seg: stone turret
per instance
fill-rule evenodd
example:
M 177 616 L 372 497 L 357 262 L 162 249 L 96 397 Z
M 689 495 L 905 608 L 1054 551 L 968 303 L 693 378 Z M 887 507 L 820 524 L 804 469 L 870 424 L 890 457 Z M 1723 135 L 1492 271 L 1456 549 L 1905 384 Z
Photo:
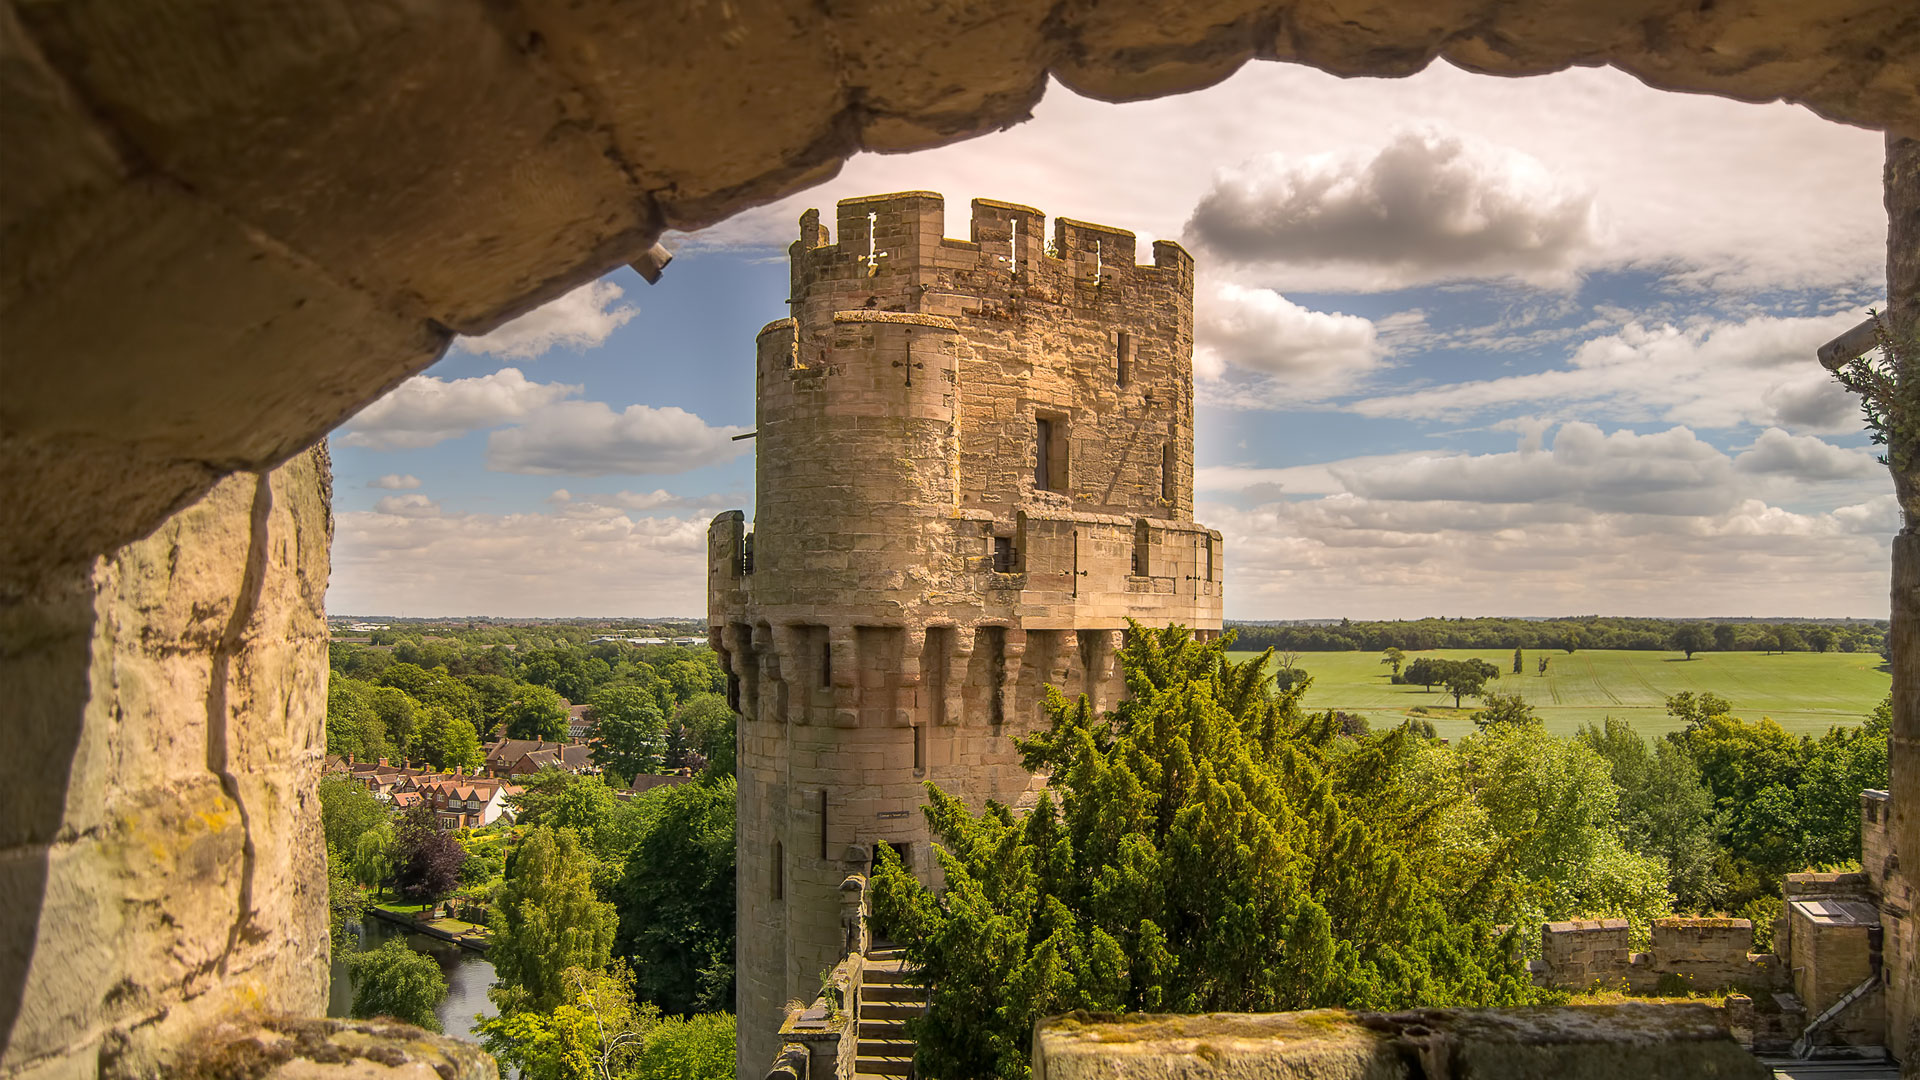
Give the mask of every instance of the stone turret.
M 970 241 L 945 239 L 941 196 L 915 191 L 840 202 L 836 244 L 809 210 L 792 253 L 792 314 L 757 335 L 757 500 L 751 531 L 741 511 L 722 513 L 710 528 L 709 634 L 726 667 L 739 723 L 738 946 L 741 1076 L 765 1069 L 786 1001 L 809 998 L 845 948 L 838 892 L 848 873 L 867 873 L 878 845 L 891 844 L 924 879 L 936 874 L 920 809 L 927 780 L 977 806 L 990 799 L 1019 804 L 1040 786 L 1021 767 L 1010 738 L 1037 726 L 1045 684 L 1110 707 L 1124 690 L 1114 660 L 1126 619 L 1219 632 L 1224 561 L 1219 534 L 1192 522 L 1192 258 L 1175 243 L 1155 243 L 1153 265 L 1136 265 L 1133 233 L 1059 218 L 1047 243 L 1044 214 L 1029 207 L 975 199 Z

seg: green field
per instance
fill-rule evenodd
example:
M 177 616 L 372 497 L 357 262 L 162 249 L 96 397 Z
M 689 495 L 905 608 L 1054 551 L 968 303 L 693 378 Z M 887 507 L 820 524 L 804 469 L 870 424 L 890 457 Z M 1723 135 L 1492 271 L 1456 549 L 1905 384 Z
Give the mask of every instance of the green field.
M 1682 726 L 1664 712 L 1665 697 L 1684 691 L 1711 691 L 1733 702 L 1733 715 L 1755 720 L 1767 715 L 1792 732 L 1817 734 L 1834 724 L 1856 724 L 1889 693 L 1891 680 L 1877 653 L 1698 653 L 1690 662 L 1677 653 L 1613 650 L 1526 652 L 1524 674 L 1512 675 L 1512 650 L 1436 650 L 1407 654 L 1408 660 L 1423 656 L 1463 659 L 1476 656 L 1497 666 L 1504 674 L 1490 687 L 1504 693 L 1521 692 L 1556 734 L 1570 735 L 1581 725 L 1610 716 L 1629 720 L 1642 735 L 1659 734 Z M 1304 703 L 1311 709 L 1336 709 L 1366 715 L 1376 729 L 1395 724 L 1423 707 L 1443 738 L 1471 733 L 1472 698 L 1456 713 L 1451 695 L 1414 686 L 1393 685 L 1378 653 L 1311 652 L 1299 654 L 1299 665 L 1314 677 Z M 1545 677 L 1533 673 L 1539 655 L 1553 657 Z M 1236 660 L 1251 657 L 1254 653 L 1234 652 Z

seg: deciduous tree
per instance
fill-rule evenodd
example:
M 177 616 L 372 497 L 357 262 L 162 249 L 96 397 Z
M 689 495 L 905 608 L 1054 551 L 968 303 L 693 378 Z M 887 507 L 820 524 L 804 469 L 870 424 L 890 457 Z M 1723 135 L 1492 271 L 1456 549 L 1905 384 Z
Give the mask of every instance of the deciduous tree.
M 395 841 L 393 878 L 396 892 L 409 902 L 434 903 L 453 893 L 458 886 L 459 870 L 466 857 L 465 852 L 453 838 L 437 829 L 437 816 L 432 807 L 423 802 L 409 809 L 401 818 L 395 830 Z
M 348 958 L 347 962 L 354 991 L 350 1012 L 353 1017 L 386 1016 L 437 1032 L 441 1027 L 434 1011 L 447 994 L 448 985 L 436 959 L 409 949 L 402 937 L 389 938 L 381 947 Z
M 656 772 L 662 763 L 666 745 L 666 722 L 653 695 L 633 686 L 608 686 L 597 691 L 591 699 L 591 715 L 596 725 L 597 744 L 594 751 L 594 759 L 608 775 L 618 778 L 623 786 L 637 774 Z
M 565 739 L 569 715 L 568 705 L 559 693 L 544 686 L 530 684 L 520 687 L 520 699 L 507 708 L 507 732 L 509 737 L 519 739 L 557 741 Z
M 735 809 L 737 789 L 732 777 L 708 777 L 692 784 L 652 791 L 645 799 L 656 804 L 652 822 L 627 857 L 625 872 L 612 894 L 619 913 L 618 953 L 634 963 L 640 994 L 669 1013 L 680 1014 L 729 1008 L 734 994 L 735 890 Z
M 491 995 L 502 1010 L 550 1011 L 566 997 L 563 974 L 570 968 L 603 969 L 610 958 L 616 918 L 613 906 L 597 898 L 592 885 L 595 860 L 570 830 L 537 826 L 531 829 L 508 857 L 505 878 L 491 905 L 489 926 L 493 940 L 488 954 L 502 982 Z
M 1674 647 L 1683 652 L 1688 660 L 1692 659 L 1694 653 L 1707 649 L 1711 639 L 1706 630 L 1697 624 L 1687 624 L 1678 628 L 1673 635 Z
M 1405 654 L 1399 647 L 1388 647 L 1384 652 L 1380 663 L 1390 665 L 1391 671 L 1391 679 L 1397 683 L 1400 679 L 1403 665 L 1405 661 Z

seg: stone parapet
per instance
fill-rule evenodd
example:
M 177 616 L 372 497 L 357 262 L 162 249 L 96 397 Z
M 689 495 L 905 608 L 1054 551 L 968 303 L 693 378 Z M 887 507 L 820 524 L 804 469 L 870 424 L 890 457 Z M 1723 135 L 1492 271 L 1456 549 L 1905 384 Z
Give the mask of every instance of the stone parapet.
M 498 1064 L 476 1045 L 395 1021 L 264 1017 L 227 1021 L 202 1034 L 191 1053 L 170 1074 L 180 1080 L 499 1080 Z
M 1388 1014 L 1327 1010 L 1283 1014 L 1135 1015 L 1105 1016 L 1079 1014 L 1040 1021 L 1034 1039 L 1033 1080 L 1153 1080 L 1192 1075 L 1203 1061 L 1205 1075 L 1261 1077 L 1265 1080 L 1498 1080 L 1551 1077 L 1561 1080 L 1694 1080 L 1705 1075 L 1730 1080 L 1769 1080 L 1772 1071 L 1733 1042 L 1724 1010 L 1690 1004 L 1470 1010 L 1428 1009 Z

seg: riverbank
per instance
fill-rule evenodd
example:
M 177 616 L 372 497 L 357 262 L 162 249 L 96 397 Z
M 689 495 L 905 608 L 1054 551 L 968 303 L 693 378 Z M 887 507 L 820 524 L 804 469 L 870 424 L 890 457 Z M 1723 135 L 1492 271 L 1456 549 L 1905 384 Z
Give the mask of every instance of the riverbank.
M 411 912 L 370 903 L 366 909 L 367 914 L 397 925 L 409 931 L 456 944 L 465 949 L 484 954 L 491 943 L 485 927 L 451 918 L 419 919 L 421 908 L 416 906 Z
M 357 936 L 359 950 L 370 950 L 397 936 L 415 951 L 435 959 L 448 983 L 448 993 L 435 1011 L 443 1031 L 454 1038 L 478 1043 L 474 1028 L 478 1018 L 495 1013 L 486 992 L 495 979 L 494 969 L 479 950 L 464 946 L 444 936 L 415 932 L 403 922 L 372 917 L 371 909 Z M 349 1016 L 353 990 L 345 962 L 347 953 L 339 953 L 332 960 L 328 1016 L 342 1017 Z

